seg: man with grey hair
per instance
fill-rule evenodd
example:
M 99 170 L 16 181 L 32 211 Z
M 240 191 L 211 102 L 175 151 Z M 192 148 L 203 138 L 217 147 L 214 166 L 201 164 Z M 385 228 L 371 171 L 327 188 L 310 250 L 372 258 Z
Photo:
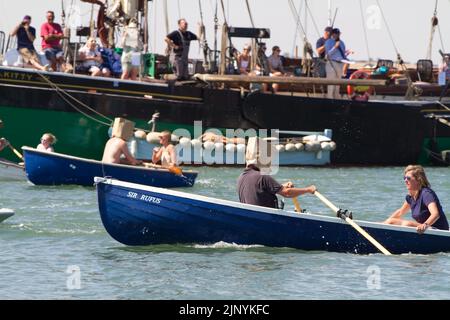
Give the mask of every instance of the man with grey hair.
M 185 19 L 178 19 L 178 25 L 179 29 L 174 31 L 166 36 L 165 40 L 168 45 L 171 50 L 172 48 L 171 60 L 178 80 L 185 80 L 189 79 L 188 64 L 188 58 L 189 52 L 190 42 L 194 40 L 198 40 L 197 35 L 187 30 L 188 24 Z
M 248 142 L 246 154 L 246 167 L 243 173 L 239 176 L 237 184 L 238 193 L 240 202 L 255 205 L 273 208 L 278 208 L 278 201 L 276 194 L 280 195 L 287 198 L 294 198 L 300 195 L 307 193 L 313 194 L 316 190 L 316 186 L 312 185 L 305 188 L 296 188 L 291 181 L 283 184 L 278 183 L 274 178 L 267 174 L 261 173 L 260 165 L 267 165 L 270 159 L 264 159 L 264 155 L 261 151 L 261 144 L 269 145 L 266 141 L 256 137 L 251 137 Z

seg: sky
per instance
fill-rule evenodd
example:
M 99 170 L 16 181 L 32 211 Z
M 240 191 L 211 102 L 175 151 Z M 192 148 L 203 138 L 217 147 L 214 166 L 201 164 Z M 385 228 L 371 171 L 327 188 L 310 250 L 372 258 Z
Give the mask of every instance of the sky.
M 345 43 L 347 48 L 356 52 L 348 58 L 355 60 L 364 60 L 381 58 L 395 60 L 398 52 L 405 61 L 414 63 L 419 59 L 426 58 L 431 28 L 431 19 L 435 8 L 436 0 L 275 0 L 248 0 L 255 27 L 270 28 L 271 38 L 265 41 L 270 49 L 274 45 L 280 46 L 284 56 L 293 56 L 297 44 L 299 55 L 302 51 L 304 34 L 313 47 L 330 19 L 335 16 L 334 26 L 341 30 L 341 38 Z M 196 34 L 200 20 L 199 3 L 201 3 L 208 44 L 212 47 L 214 42 L 214 15 L 216 0 L 154 0 L 149 3 L 150 51 L 163 54 L 165 46 L 164 39 L 166 33 L 164 7 L 164 1 L 168 3 L 169 31 L 176 30 L 178 18 L 183 17 L 189 22 L 189 29 Z M 75 13 L 69 22 L 73 28 L 80 23 L 88 27 L 91 13 L 91 5 L 75 0 L 0 0 L 0 12 L 5 13 L 0 20 L 0 31 L 8 32 L 18 24 L 26 13 L 33 17 L 33 24 L 39 34 L 39 27 L 44 22 L 46 10 L 53 10 L 56 14 L 56 23 L 61 21 L 61 2 L 64 2 L 66 13 L 70 11 Z M 439 48 L 450 53 L 450 0 L 437 0 L 437 14 L 440 28 L 436 30 L 432 44 L 432 59 L 435 65 L 441 62 Z M 238 27 L 252 27 L 245 0 L 223 0 L 228 25 Z M 190 58 L 200 58 L 201 54 L 197 42 L 191 44 Z M 240 51 L 247 40 L 243 39 L 234 39 L 233 43 Z M 218 15 L 220 25 L 225 20 L 219 0 Z M 293 3 L 298 11 L 295 15 L 288 3 Z M 295 16 L 300 16 L 301 27 L 296 27 L 296 20 Z M 217 41 L 220 45 L 220 28 Z M 37 38 L 35 45 L 39 48 L 39 42 Z

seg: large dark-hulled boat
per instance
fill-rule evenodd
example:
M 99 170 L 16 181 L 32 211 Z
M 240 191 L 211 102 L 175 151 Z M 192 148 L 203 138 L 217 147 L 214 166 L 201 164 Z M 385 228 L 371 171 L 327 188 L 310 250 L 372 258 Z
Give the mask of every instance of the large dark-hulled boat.
M 444 119 L 449 113 L 441 103 L 431 102 L 334 100 L 285 94 L 273 94 L 257 92 L 249 92 L 242 94 L 240 90 L 211 88 L 200 83 L 181 83 L 157 81 L 152 83 L 124 81 L 58 73 L 44 73 L 28 69 L 0 67 L 0 116 L 4 123 L 2 134 L 16 145 L 35 145 L 38 137 L 47 131 L 54 133 L 59 139 L 57 148 L 60 152 L 88 158 L 99 159 L 108 136 L 109 119 L 119 116 L 133 120 L 141 127 L 145 127 L 153 112 L 159 112 L 162 120 L 159 124 L 159 129 L 191 128 L 195 120 L 202 120 L 204 127 L 225 128 L 261 128 L 287 130 L 317 130 L 323 128 L 331 128 L 338 147 L 332 155 L 332 163 L 340 165 L 402 165 L 419 161 L 426 164 L 432 159 L 429 155 L 445 149 L 450 149 L 450 128 Z
M 333 130 L 333 139 L 337 144 L 337 149 L 333 152 L 331 162 L 337 165 L 400 165 L 419 162 L 423 164 L 444 164 L 450 154 L 443 151 L 450 149 L 449 105 L 432 98 L 427 101 L 402 101 L 388 98 L 377 100 L 372 98 L 368 101 L 328 99 L 292 90 L 297 82 L 314 82 L 313 78 L 293 77 L 288 80 L 288 90 L 275 94 L 249 90 L 223 82 L 219 85 L 215 80 L 197 80 L 181 82 L 143 78 L 147 81 L 129 81 L 112 78 L 95 78 L 77 74 L 51 73 L 22 68 L 3 66 L 0 70 L 0 117 L 5 125 L 0 134 L 6 137 L 15 145 L 35 145 L 43 132 L 53 132 L 60 141 L 56 147 L 59 152 L 87 158 L 100 159 L 108 134 L 108 129 L 114 117 L 124 117 L 136 122 L 137 126 L 145 128 L 153 113 L 160 112 L 159 129 L 192 128 L 195 120 L 201 120 L 204 128 L 242 128 L 319 131 L 328 128 Z M 107 12 L 102 1 L 81 0 L 85 2 L 101 4 L 98 20 L 99 37 L 105 43 L 104 26 L 100 26 Z M 144 21 L 146 1 L 133 0 L 137 5 L 136 14 Z M 395 91 L 391 86 L 380 86 L 380 90 Z M 244 75 L 239 81 L 248 82 Z M 12 153 L 4 156 L 10 158 L 15 157 Z M 361 80 L 353 80 L 355 85 Z M 339 84 L 346 84 L 343 79 Z

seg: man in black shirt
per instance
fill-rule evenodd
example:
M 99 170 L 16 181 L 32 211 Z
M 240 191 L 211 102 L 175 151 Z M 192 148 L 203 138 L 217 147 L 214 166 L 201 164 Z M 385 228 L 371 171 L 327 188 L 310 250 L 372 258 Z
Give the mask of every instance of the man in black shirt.
M 318 70 L 317 74 L 321 77 L 326 77 L 325 62 L 325 58 L 326 54 L 325 49 L 325 42 L 330 38 L 333 28 L 331 27 L 326 27 L 324 31 L 324 33 L 323 37 L 319 38 L 316 43 L 316 51 L 320 59 L 319 60 L 317 65 L 318 69 Z
M 185 80 L 189 79 L 188 64 L 188 57 L 189 53 L 190 41 L 197 40 L 199 39 L 193 32 L 187 31 L 188 25 L 185 19 L 179 19 L 178 22 L 179 29 L 167 35 L 165 39 L 170 49 L 172 49 L 172 62 L 175 72 L 177 76 L 177 80 Z
M 21 55 L 25 63 L 29 63 L 34 67 L 39 70 L 48 71 L 48 66 L 41 66 L 40 60 L 34 47 L 33 43 L 36 37 L 36 33 L 35 29 L 31 25 L 31 17 L 28 15 L 26 15 L 20 24 L 16 26 L 14 30 L 9 34 L 12 36 L 17 36 L 17 49 Z
M 237 184 L 238 193 L 240 202 L 255 205 L 273 208 L 278 208 L 278 201 L 276 195 L 277 194 L 287 198 L 294 198 L 300 195 L 307 193 L 313 194 L 317 189 L 313 184 L 305 188 L 295 188 L 292 182 L 288 182 L 284 184 L 280 184 L 268 174 L 262 174 L 258 166 L 258 152 L 249 152 L 249 146 L 252 143 L 249 141 L 246 154 L 247 166 L 243 173 L 239 176 Z

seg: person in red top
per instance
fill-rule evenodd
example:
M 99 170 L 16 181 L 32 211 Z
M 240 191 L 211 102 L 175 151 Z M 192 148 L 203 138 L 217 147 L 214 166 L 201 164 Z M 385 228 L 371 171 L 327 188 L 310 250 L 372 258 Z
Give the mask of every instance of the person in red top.
M 54 22 L 54 18 L 55 16 L 53 11 L 48 11 L 46 16 L 47 22 L 41 25 L 42 48 L 45 53 L 46 58 L 50 61 L 51 66 L 53 70 L 57 71 L 57 65 L 61 65 L 61 71 L 66 71 L 65 69 L 62 47 L 60 43 L 64 36 L 62 29 L 60 25 Z

